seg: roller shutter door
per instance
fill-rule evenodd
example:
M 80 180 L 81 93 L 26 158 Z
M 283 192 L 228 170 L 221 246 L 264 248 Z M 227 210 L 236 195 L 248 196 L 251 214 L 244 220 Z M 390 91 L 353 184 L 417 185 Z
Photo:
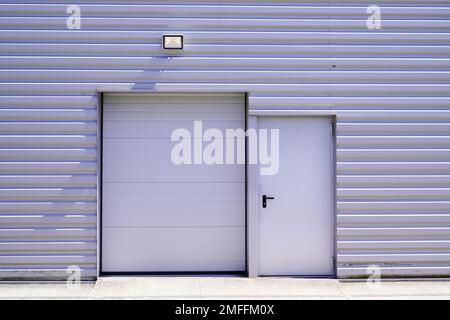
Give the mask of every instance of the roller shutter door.
M 102 232 L 102 272 L 146 273 L 161 272 L 231 272 L 245 271 L 245 165 L 175 165 L 171 159 L 171 149 L 178 143 L 170 139 L 173 129 L 186 128 L 193 134 L 194 121 L 202 121 L 204 131 L 209 128 L 216 128 L 224 131 L 228 128 L 245 128 L 245 96 L 237 94 L 106 94 L 103 101 Z

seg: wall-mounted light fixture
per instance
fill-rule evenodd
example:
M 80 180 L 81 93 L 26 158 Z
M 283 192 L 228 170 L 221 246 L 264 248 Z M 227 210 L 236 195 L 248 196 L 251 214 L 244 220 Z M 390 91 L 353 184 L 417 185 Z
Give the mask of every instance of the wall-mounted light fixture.
M 183 35 L 163 35 L 162 39 L 162 43 L 163 49 L 167 50 L 171 50 L 175 49 L 179 50 L 183 49 L 184 42 Z

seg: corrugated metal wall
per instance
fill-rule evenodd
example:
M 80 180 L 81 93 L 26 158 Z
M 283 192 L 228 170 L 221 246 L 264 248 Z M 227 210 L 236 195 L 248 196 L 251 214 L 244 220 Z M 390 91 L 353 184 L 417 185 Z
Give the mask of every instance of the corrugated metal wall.
M 338 197 L 338 276 L 364 276 L 368 265 L 379 264 L 386 275 L 449 275 L 450 269 L 450 0 L 310 1 L 229 0 L 215 1 L 96 1 L 78 0 L 82 10 L 82 30 L 66 30 L 66 7 L 74 1 L 22 1 L 0 1 L 0 278 L 64 277 L 66 265 L 81 265 L 85 279 L 96 276 L 96 90 L 137 89 L 163 91 L 249 91 L 250 109 L 337 109 Z M 185 35 L 185 51 L 176 54 L 161 52 L 160 39 L 163 32 L 179 32 Z M 382 8 L 382 30 L 367 30 L 367 6 L 374 4 Z

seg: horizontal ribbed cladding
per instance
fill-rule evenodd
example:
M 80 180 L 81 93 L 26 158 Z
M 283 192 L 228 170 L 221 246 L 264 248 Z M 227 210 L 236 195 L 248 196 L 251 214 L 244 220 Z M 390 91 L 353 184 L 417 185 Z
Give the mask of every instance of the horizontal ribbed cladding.
M 245 6 L 264 5 L 272 7 L 279 6 L 286 6 L 290 5 L 295 6 L 311 6 L 315 5 L 326 6 L 330 6 L 329 0 L 302 1 L 296 0 L 282 0 L 278 1 L 270 0 L 218 0 L 214 1 L 210 0 L 198 0 L 194 1 L 186 0 L 180 0 L 176 1 L 171 1 L 170 5 L 177 6 L 209 6 L 211 5 L 216 6 L 235 5 L 240 7 Z M 448 0 L 431 0 L 426 2 L 426 4 L 421 0 L 382 0 L 378 1 L 378 5 L 394 6 L 413 6 L 418 7 L 441 6 L 448 6 Z M 106 1 L 99 1 L 95 4 L 99 6 L 107 4 L 110 5 L 121 5 L 125 7 L 132 5 L 167 5 L 167 1 L 161 1 L 139 0 L 128 1 L 124 4 L 123 0 L 110 0 Z M 373 4 L 370 0 L 345 0 L 331 6 L 335 7 L 366 6 Z M 45 4 L 49 5 L 54 3 L 49 1 L 29 0 L 20 0 L 20 5 L 25 6 L 28 4 Z M 79 0 L 78 3 L 83 4 L 88 4 L 92 5 L 94 1 L 88 0 Z M 60 0 L 58 4 L 72 4 L 71 0 Z M 10 4 L 9 0 L 2 0 L 0 3 Z
M 248 19 L 218 18 L 214 19 L 194 18 L 177 18 L 170 23 L 174 29 L 199 30 L 234 30 L 239 31 L 243 29 L 249 30 L 272 31 L 283 31 L 287 32 L 302 29 L 312 31 L 325 31 L 331 29 L 344 32 L 360 30 L 362 25 L 366 24 L 366 20 L 316 19 Z M 167 18 L 83 18 L 83 27 L 92 30 L 141 30 L 152 29 L 156 30 L 165 28 L 167 25 Z M 64 30 L 67 17 L 56 18 L 50 17 L 3 17 L 0 21 L 0 28 L 9 29 Z M 444 32 L 448 24 L 447 20 L 388 20 L 384 22 L 384 26 L 392 31 L 406 31 L 410 32 L 419 31 L 433 31 L 437 33 Z
M 0 69 L 0 82 L 12 81 L 16 82 L 33 81 L 46 81 L 50 82 L 57 81 L 87 82 L 91 81 L 108 82 L 136 81 L 145 82 L 153 81 L 160 82 L 197 82 L 199 78 L 208 81 L 231 83 L 239 82 L 268 83 L 274 82 L 293 83 L 321 83 L 328 82 L 332 76 L 334 83 L 358 83 L 363 82 L 376 84 L 381 82 L 399 84 L 415 83 L 434 84 L 446 84 L 450 82 L 450 72 L 436 71 L 432 72 L 394 71 L 366 71 L 362 72 L 338 71 L 331 73 L 327 71 L 260 71 L 235 71 L 213 70 L 198 71 L 182 70 L 150 70 L 143 72 L 139 70 L 121 70 L 117 71 L 101 70 L 69 70 L 58 70 L 36 69 L 32 70 Z
M 242 3 L 233 5 L 232 2 L 222 2 L 220 7 L 214 4 L 193 5 L 181 3 L 169 6 L 165 4 L 130 4 L 129 0 L 125 6 L 122 1 L 114 4 L 110 0 L 110 4 L 97 4 L 87 3 L 83 5 L 83 14 L 87 17 L 98 17 L 111 18 L 111 16 L 130 17 L 136 18 L 143 17 L 159 18 L 169 16 L 180 18 L 209 18 L 213 17 L 234 18 L 266 18 L 274 15 L 280 18 L 303 19 L 323 18 L 324 19 L 333 18 L 366 19 L 365 12 L 367 5 L 356 5 L 349 7 L 345 7 L 337 5 L 321 6 L 298 6 L 298 1 L 292 5 L 287 4 L 279 5 L 272 5 L 274 1 L 269 4 L 259 1 L 257 6 Z M 15 16 L 38 17 L 52 17 L 65 16 L 67 4 L 43 4 L 38 7 L 32 5 L 0 4 L 0 16 L 9 17 Z M 448 18 L 450 14 L 450 9 L 445 7 L 437 7 L 428 1 L 424 7 L 388 7 L 384 10 L 384 16 L 391 18 Z M 313 2 L 319 4 L 321 2 Z
M 349 32 L 324 31 L 320 32 L 313 31 L 291 32 L 266 30 L 257 32 L 253 31 L 195 31 L 179 29 L 154 31 L 136 30 L 132 31 L 112 30 L 72 30 L 69 34 L 67 30 L 5 29 L 0 30 L 0 41 L 11 43 L 37 42 L 56 43 L 63 41 L 69 44 L 104 44 L 117 43 L 117 45 L 143 43 L 160 45 L 162 32 L 178 32 L 182 31 L 186 38 L 184 44 L 199 48 L 199 45 L 243 44 L 242 49 L 250 45 L 264 45 L 270 37 L 272 46 L 278 44 L 283 46 L 298 45 L 353 45 L 393 45 L 397 46 L 401 44 L 406 45 L 415 44 L 419 46 L 426 45 L 447 46 L 450 38 L 450 32 L 446 33 L 442 32 L 437 33 L 429 32 L 376 32 L 370 33 L 363 29 L 365 21 L 359 21 L 360 29 Z M 332 55 L 333 48 L 321 46 Z M 282 47 L 288 50 L 289 47 Z
M 95 226 L 96 203 L 93 191 L 96 187 L 95 140 L 96 125 L 95 90 L 151 90 L 167 92 L 249 92 L 249 108 L 256 109 L 336 110 L 337 115 L 338 277 L 365 277 L 367 266 L 374 264 L 381 266 L 383 274 L 394 276 L 448 276 L 450 272 L 450 196 L 450 160 L 449 156 L 450 88 L 450 1 L 443 0 L 384 0 L 375 2 L 382 8 L 382 30 L 366 29 L 366 9 L 374 1 L 354 0 L 338 1 L 265 0 L 181 1 L 112 0 L 106 1 L 79 0 L 83 14 L 82 30 L 65 30 L 66 8 L 73 0 L 47 1 L 23 0 L 19 2 L 0 1 L 0 97 L 4 99 L 0 109 L 0 139 L 1 147 L 0 184 L 3 198 L 11 197 L 11 202 L 2 202 L 0 208 L 1 229 L 19 230 L 0 247 L 4 268 L 35 269 L 39 276 L 49 275 L 43 270 L 58 270 L 72 262 L 84 266 L 89 277 L 95 274 L 95 233 L 90 233 Z M 160 50 L 161 33 L 180 32 L 185 36 L 185 49 L 180 53 L 167 53 Z M 1 231 L 0 236 L 11 237 L 11 233 Z
M 366 98 L 353 98 L 362 102 L 357 111 L 351 103 L 344 106 L 339 98 L 334 101 L 341 109 L 337 126 L 337 148 L 338 244 L 338 272 L 340 277 L 367 277 L 367 267 L 373 265 L 380 266 L 382 275 L 394 277 L 449 276 L 450 226 L 450 181 L 449 124 L 448 101 L 436 91 L 434 97 L 411 98 L 418 92 L 405 93 L 400 97 L 373 98 L 372 103 Z
M 43 95 L 0 95 L 0 278 L 14 280 L 27 279 L 54 280 L 67 278 L 66 268 L 70 265 L 80 266 L 84 279 L 92 279 L 96 277 L 96 171 L 96 99 L 90 96 L 72 95 L 47 96 Z

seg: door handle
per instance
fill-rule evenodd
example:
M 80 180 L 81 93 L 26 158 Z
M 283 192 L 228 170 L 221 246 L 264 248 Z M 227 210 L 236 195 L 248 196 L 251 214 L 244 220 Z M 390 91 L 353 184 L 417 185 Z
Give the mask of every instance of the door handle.
M 267 207 L 267 200 L 274 200 L 274 197 L 270 197 L 266 195 L 263 195 L 262 198 L 262 207 L 265 208 Z

